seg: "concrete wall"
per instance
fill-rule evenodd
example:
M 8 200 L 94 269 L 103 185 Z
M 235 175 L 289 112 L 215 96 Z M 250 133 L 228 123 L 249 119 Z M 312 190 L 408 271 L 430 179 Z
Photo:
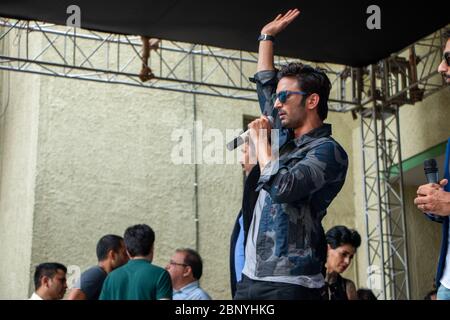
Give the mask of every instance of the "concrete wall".
M 406 159 L 429 148 L 447 140 L 450 135 L 450 129 L 448 125 L 448 120 L 450 117 L 450 90 L 447 88 L 430 96 L 423 101 L 412 105 L 406 105 L 400 109 L 400 126 L 402 133 L 401 139 L 402 147 L 402 158 Z
M 439 247 L 442 231 L 442 225 L 438 223 L 432 222 L 426 218 L 426 216 L 415 207 L 413 201 L 416 195 L 417 188 L 413 187 L 409 187 L 405 189 L 405 200 L 406 222 L 408 234 L 408 251 L 411 292 L 412 299 L 422 299 L 427 293 L 433 289 L 435 276 L 439 254 Z
M 40 77 L 36 75 L 0 72 L 1 86 L 0 113 L 0 247 L 0 299 L 19 299 L 26 298 L 31 281 L 30 273 L 35 195 L 36 168 L 38 144 L 37 137 L 41 91 L 40 90 Z

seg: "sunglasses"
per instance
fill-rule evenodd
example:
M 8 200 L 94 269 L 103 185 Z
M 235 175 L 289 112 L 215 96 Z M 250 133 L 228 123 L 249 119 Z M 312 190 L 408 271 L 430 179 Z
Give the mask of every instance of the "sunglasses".
M 302 91 L 289 91 L 285 90 L 277 93 L 274 93 L 272 96 L 272 100 L 275 101 L 276 101 L 277 98 L 281 103 L 285 103 L 286 102 L 288 97 L 293 94 L 307 95 L 307 93 Z
M 449 66 L 450 68 L 450 52 L 445 52 L 443 56 L 443 58 L 446 62 L 447 66 Z

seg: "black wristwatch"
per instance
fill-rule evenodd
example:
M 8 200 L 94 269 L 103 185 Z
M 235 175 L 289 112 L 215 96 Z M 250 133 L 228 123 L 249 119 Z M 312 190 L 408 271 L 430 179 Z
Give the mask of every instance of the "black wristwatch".
M 266 34 L 262 34 L 258 37 L 258 41 L 265 41 L 269 40 L 270 41 L 275 42 L 275 37 L 271 35 Z

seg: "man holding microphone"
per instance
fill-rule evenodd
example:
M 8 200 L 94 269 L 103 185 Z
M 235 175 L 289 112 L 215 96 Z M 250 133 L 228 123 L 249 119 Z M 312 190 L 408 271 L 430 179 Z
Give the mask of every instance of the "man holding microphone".
M 235 299 L 321 299 L 324 280 L 321 271 L 326 259 L 326 241 L 321 221 L 326 214 L 326 210 L 344 184 L 348 165 L 347 155 L 343 149 L 331 136 L 331 125 L 322 122 L 327 118 L 329 93 L 332 85 L 323 71 L 298 63 L 291 63 L 285 66 L 277 73 L 273 61 L 273 43 L 277 34 L 298 17 L 300 12 L 296 9 L 279 15 L 261 30 L 257 72 L 255 78 L 260 106 L 264 115 L 273 116 L 273 122 L 263 116 L 249 124 L 251 141 L 256 149 L 257 164 L 251 171 L 245 183 L 242 210 L 244 235 L 245 259 L 241 280 L 237 285 Z M 271 129 L 278 130 L 278 137 L 270 139 Z
M 417 191 L 417 196 L 414 201 L 419 210 L 427 214 L 430 219 L 436 222 L 442 223 L 443 227 L 443 235 L 436 279 L 436 286 L 438 289 L 437 296 L 437 300 L 450 300 L 450 247 L 449 243 L 450 235 L 449 221 L 450 211 L 450 185 L 448 184 L 450 161 L 450 138 L 447 144 L 447 151 L 445 163 L 445 170 L 444 175 L 446 179 L 441 180 L 439 184 L 435 183 L 431 183 L 420 186 Z M 450 85 L 450 28 L 444 35 L 446 42 L 442 60 L 438 68 L 438 72 L 442 74 L 445 83 Z

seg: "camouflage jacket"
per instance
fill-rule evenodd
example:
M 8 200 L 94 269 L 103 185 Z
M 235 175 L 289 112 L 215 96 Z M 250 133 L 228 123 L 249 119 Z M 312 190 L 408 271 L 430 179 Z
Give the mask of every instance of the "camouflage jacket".
M 276 167 L 270 162 L 261 173 L 258 164 L 250 173 L 245 184 L 242 210 L 244 219 L 244 232 L 246 241 L 256 202 L 261 188 L 268 192 L 262 211 L 256 244 L 257 258 L 256 277 L 314 275 L 321 272 L 326 258 L 326 244 L 322 221 L 327 208 L 341 189 L 345 180 L 348 164 L 347 154 L 343 149 L 331 136 L 331 125 L 325 124 L 300 137 L 295 139 L 289 130 L 281 128 L 281 124 L 270 98 L 276 89 L 277 80 L 275 71 L 263 71 L 256 74 L 254 78 L 256 83 L 261 110 L 264 114 L 274 116 L 274 127 L 280 130 L 279 139 L 280 143 L 279 156 Z

